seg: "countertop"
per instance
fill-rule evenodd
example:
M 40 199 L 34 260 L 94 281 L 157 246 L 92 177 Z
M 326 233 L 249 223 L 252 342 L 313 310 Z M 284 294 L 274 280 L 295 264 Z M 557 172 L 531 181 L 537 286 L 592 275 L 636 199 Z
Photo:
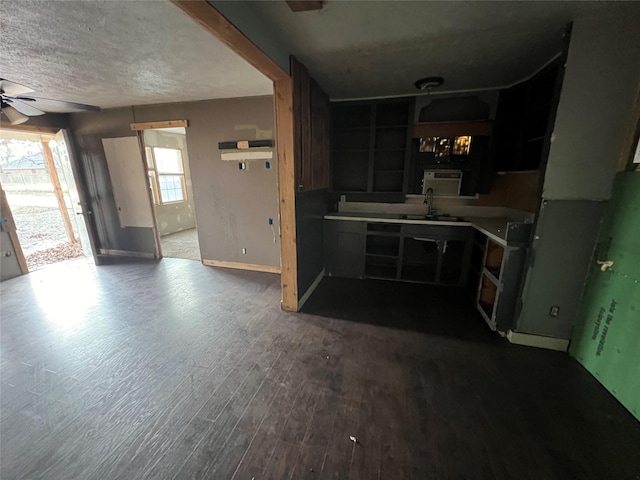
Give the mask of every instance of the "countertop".
M 378 213 L 367 213 L 359 212 L 355 213 L 345 212 L 335 212 L 324 215 L 324 218 L 328 220 L 336 220 L 357 221 L 404 224 L 447 226 L 470 226 L 484 234 L 500 245 L 507 246 L 506 235 L 508 228 L 509 219 L 505 217 L 456 217 L 460 220 L 455 220 L 447 221 L 444 217 L 437 220 L 431 220 L 411 218 L 411 215 Z

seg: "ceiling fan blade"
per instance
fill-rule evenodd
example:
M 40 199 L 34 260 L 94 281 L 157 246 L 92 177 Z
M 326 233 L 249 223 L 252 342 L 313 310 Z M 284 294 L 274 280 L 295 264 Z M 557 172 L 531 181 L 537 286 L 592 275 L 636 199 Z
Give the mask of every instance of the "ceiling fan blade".
M 14 98 L 5 97 L 4 101 L 24 115 L 30 116 L 34 116 L 43 115 L 45 112 L 41 110 L 18 99 Z
M 5 94 L 14 96 L 26 94 L 33 92 L 34 90 L 22 85 L 0 78 L 0 88 Z
M 45 112 L 52 113 L 69 113 L 81 111 L 101 111 L 100 107 L 78 103 L 59 100 L 48 99 L 37 97 L 27 97 L 19 96 L 15 98 L 24 102 L 30 102 L 32 105 Z

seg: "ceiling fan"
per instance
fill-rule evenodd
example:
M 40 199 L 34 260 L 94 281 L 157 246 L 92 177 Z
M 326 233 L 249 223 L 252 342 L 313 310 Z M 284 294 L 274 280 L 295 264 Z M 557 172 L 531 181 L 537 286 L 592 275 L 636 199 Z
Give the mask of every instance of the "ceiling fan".
M 25 86 L 0 78 L 0 109 L 2 113 L 9 121 L 13 125 L 24 123 L 32 116 L 42 115 L 46 113 L 68 113 L 80 111 L 100 111 L 100 107 L 78 103 L 34 97 L 29 95 L 33 90 Z

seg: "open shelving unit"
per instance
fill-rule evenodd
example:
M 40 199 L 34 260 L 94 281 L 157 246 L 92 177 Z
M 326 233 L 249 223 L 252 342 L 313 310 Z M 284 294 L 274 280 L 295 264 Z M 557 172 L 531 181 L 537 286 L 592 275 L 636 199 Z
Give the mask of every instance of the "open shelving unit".
M 400 248 L 401 228 L 399 224 L 369 223 L 367 227 L 365 254 L 365 277 L 369 278 L 388 279 L 396 279 L 398 275 L 398 261 L 401 255 Z
M 401 99 L 366 102 L 346 102 L 334 103 L 332 107 L 332 121 L 333 125 L 332 146 L 332 191 L 343 193 L 406 193 L 407 187 L 413 117 L 413 104 L 411 100 Z

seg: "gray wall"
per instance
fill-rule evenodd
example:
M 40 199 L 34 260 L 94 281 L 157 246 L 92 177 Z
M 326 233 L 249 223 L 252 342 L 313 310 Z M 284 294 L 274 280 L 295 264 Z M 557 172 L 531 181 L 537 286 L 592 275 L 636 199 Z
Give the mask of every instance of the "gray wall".
M 189 123 L 186 133 L 200 246 L 203 259 L 276 266 L 280 266 L 280 247 L 278 214 L 277 155 L 274 148 L 274 158 L 270 169 L 266 169 L 264 161 L 249 161 L 247 170 L 239 170 L 237 162 L 221 161 L 217 142 L 256 139 L 259 134 L 274 138 L 274 108 L 272 96 L 130 107 L 88 114 L 73 114 L 73 123 L 79 154 L 93 169 L 96 174 L 93 180 L 99 187 L 100 196 L 96 201 L 105 212 L 105 235 L 111 246 L 102 248 L 144 251 L 153 251 L 153 229 L 120 229 L 100 138 L 132 135 L 129 123 L 187 119 Z M 271 227 L 268 222 L 269 217 L 274 221 L 275 242 Z M 246 255 L 242 255 L 242 247 L 247 249 Z
M 110 177 L 101 138 L 110 138 L 136 136 L 129 126 L 134 120 L 133 110 L 129 108 L 103 110 L 96 113 L 77 113 L 71 115 L 71 132 L 75 147 L 75 156 L 84 174 L 86 191 L 91 213 L 89 219 L 97 236 L 96 247 L 100 249 L 109 249 L 156 254 L 156 249 L 153 229 L 149 228 L 133 227 L 121 228 L 112 189 Z
M 640 32 L 637 19 L 621 17 L 589 18 L 575 21 L 572 33 L 567 63 L 545 178 L 543 197 L 547 199 L 608 199 L 626 134 L 632 126 L 633 112 L 640 82 Z
M 177 148 L 181 149 L 184 168 L 186 188 L 187 192 L 187 201 L 162 205 L 154 205 L 155 212 L 158 229 L 161 236 L 197 227 L 196 222 L 191 175 L 186 138 L 186 134 L 181 134 L 169 132 L 164 132 L 156 130 L 145 130 L 144 137 L 145 146 L 152 147 L 156 147 Z
M 579 304 L 606 202 L 609 197 L 627 132 L 632 128 L 632 116 L 640 80 L 640 36 L 636 20 L 619 17 L 581 19 L 574 23 L 564 79 L 544 183 L 543 200 L 547 202 L 537 224 L 522 299 L 522 310 L 517 322 L 518 331 L 569 339 L 576 319 Z M 547 315 L 552 304 L 560 307 L 560 317 L 554 318 Z

